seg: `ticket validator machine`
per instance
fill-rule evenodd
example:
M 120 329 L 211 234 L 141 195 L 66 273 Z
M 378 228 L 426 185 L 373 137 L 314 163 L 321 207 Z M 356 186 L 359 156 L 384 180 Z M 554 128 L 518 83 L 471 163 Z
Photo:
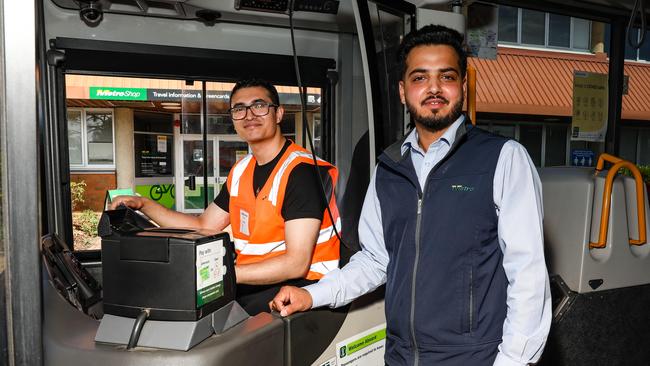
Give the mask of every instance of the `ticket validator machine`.
M 234 251 L 227 233 L 214 231 L 177 228 L 160 228 L 137 211 L 124 207 L 103 213 L 98 230 L 102 240 L 102 274 L 104 315 L 96 334 L 95 342 L 125 344 L 130 348 L 140 346 L 181 350 L 188 350 L 214 333 L 218 334 L 246 319 L 248 315 L 235 301 Z

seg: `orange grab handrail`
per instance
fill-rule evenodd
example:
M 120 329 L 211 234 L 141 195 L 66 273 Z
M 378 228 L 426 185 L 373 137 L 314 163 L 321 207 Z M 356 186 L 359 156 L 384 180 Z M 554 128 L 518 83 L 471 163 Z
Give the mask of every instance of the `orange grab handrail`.
M 473 125 L 476 125 L 476 69 L 469 65 L 467 67 L 467 82 L 468 86 L 467 109 L 468 115 Z
M 599 236 L 598 243 L 589 242 L 589 248 L 602 248 L 606 246 L 606 242 L 609 222 L 609 215 L 611 204 L 611 195 L 613 187 L 613 181 L 620 168 L 628 168 L 634 176 L 636 189 L 639 240 L 629 238 L 630 245 L 642 245 L 646 243 L 646 217 L 644 197 L 645 188 L 643 184 L 642 176 L 636 165 L 632 163 L 609 154 L 604 153 L 599 156 L 596 168 L 596 174 L 603 170 L 605 161 L 608 161 L 614 164 L 610 169 L 606 177 L 605 185 L 603 195 L 603 203 L 601 213 Z

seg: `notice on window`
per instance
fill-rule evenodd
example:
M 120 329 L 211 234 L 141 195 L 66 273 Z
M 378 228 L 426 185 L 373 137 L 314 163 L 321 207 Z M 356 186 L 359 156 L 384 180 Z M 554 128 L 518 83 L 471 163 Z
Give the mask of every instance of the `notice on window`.
M 575 149 L 571 151 L 571 162 L 573 166 L 582 166 L 593 167 L 596 162 L 595 156 L 595 152 L 591 150 L 581 150 Z
M 203 151 L 200 149 L 194 149 L 192 155 L 194 163 L 195 162 L 199 162 L 203 161 Z
M 607 129 L 608 107 L 608 78 L 606 74 L 602 74 L 579 71 L 574 71 L 573 106 L 573 112 L 571 134 L 571 140 L 576 141 L 587 141 L 600 142 L 604 141 Z
M 337 366 L 355 366 L 378 365 L 384 365 L 385 342 L 386 334 L 386 324 L 384 323 L 347 339 L 341 342 L 336 345 L 337 355 Z
M 498 7 L 492 4 L 478 3 L 474 3 L 469 6 L 468 13 L 467 37 L 466 38 L 470 56 L 475 57 L 493 60 L 497 58 L 498 19 Z
M 224 284 L 223 280 L 225 269 L 223 262 L 223 256 L 225 252 L 223 245 L 223 240 L 217 240 L 212 242 L 201 244 L 196 246 L 196 304 L 197 308 L 202 306 L 223 296 L 224 292 Z
M 158 135 L 157 138 L 157 148 L 158 152 L 162 153 L 166 153 L 167 151 L 167 136 L 162 135 Z

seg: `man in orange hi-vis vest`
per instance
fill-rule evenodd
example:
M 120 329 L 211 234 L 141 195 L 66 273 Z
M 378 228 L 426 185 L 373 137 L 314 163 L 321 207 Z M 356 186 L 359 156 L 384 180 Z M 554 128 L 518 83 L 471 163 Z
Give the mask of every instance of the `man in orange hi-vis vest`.
M 135 209 L 139 209 L 163 227 L 207 228 L 221 230 L 231 225 L 237 256 L 236 264 L 237 300 L 252 315 L 268 310 L 268 304 L 282 284 L 305 285 L 314 282 L 333 269 L 338 268 L 340 244 L 333 226 L 340 232 L 340 219 L 333 192 L 338 173 L 334 166 L 320 159 L 316 159 L 316 168 L 311 153 L 282 136 L 280 126 L 284 111 L 276 87 L 262 80 L 252 79 L 238 82 L 232 90 L 229 111 L 238 135 L 249 144 L 251 153 L 235 163 L 220 193 L 201 215 L 196 216 L 173 211 L 145 197 L 133 196 L 119 196 L 112 202 L 111 209 L 123 204 Z M 323 181 L 327 198 L 323 197 L 319 179 Z M 328 204 L 331 217 L 326 209 Z

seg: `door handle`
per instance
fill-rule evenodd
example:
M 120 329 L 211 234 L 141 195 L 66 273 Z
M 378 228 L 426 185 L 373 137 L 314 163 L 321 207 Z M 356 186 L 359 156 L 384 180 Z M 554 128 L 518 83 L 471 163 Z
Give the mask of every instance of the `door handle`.
M 185 186 L 188 186 L 190 190 L 195 190 L 196 188 L 196 178 L 194 175 L 190 175 L 184 182 Z

